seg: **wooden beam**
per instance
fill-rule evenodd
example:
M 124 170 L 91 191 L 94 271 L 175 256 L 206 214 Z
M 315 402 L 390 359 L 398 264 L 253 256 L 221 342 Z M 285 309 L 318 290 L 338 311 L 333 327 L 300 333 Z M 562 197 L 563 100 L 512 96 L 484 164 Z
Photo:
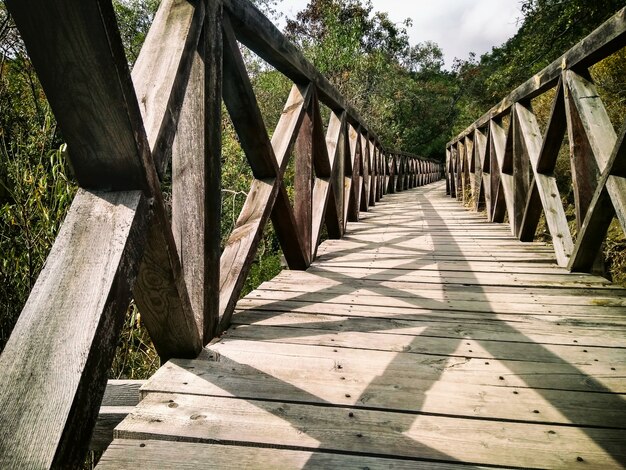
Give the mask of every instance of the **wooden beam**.
M 288 157 L 295 141 L 311 95 L 310 88 L 293 87 L 269 146 L 263 143 L 263 139 L 270 143 L 259 111 L 253 111 L 256 104 L 236 40 L 226 18 L 224 24 L 224 68 L 229 77 L 224 83 L 231 80 L 239 84 L 243 92 L 238 94 L 225 93 L 231 103 L 229 107 L 235 111 L 234 116 L 245 121 L 234 125 L 245 136 L 245 140 L 251 142 L 260 142 L 259 146 L 247 146 L 249 161 L 259 161 L 272 162 L 276 172 L 276 177 L 264 179 L 255 178 L 234 229 L 226 243 L 220 261 L 220 317 L 219 330 L 224 331 L 229 325 L 233 310 L 253 262 L 265 225 L 274 211 L 282 209 L 281 214 L 289 207 L 289 217 L 286 225 L 284 216 L 275 227 L 286 256 L 293 253 L 289 251 L 295 244 L 299 247 L 296 251 L 302 253 L 294 218 L 285 191 L 281 190 L 282 178 L 288 162 Z M 277 197 L 281 198 L 279 206 L 274 207 Z M 249 113 L 243 113 L 243 109 L 248 109 Z M 306 265 L 306 257 L 301 261 Z
M 341 140 L 346 123 L 344 114 L 338 115 L 332 111 L 325 139 L 318 106 L 314 102 L 314 130 L 313 135 L 314 159 L 316 170 L 316 175 L 313 193 L 312 258 L 316 258 L 317 247 L 319 243 L 323 223 L 326 218 L 326 213 L 330 210 L 336 212 L 331 216 L 337 218 L 336 206 L 331 209 L 329 207 L 333 201 L 330 197 L 331 187 L 331 180 L 337 160 L 337 154 L 342 144 Z M 336 228 L 330 225 L 329 229 Z
M 222 41 L 221 6 L 219 2 L 210 2 L 204 27 L 192 65 L 182 109 L 178 121 L 177 132 L 172 150 L 172 231 L 174 235 L 191 304 L 202 339 L 203 344 L 207 344 L 216 333 L 219 316 L 219 285 L 221 192 L 220 188 L 221 174 L 221 125 Z
M 528 108 L 518 103 L 514 107 L 517 122 L 519 127 L 521 143 L 523 147 L 524 153 L 531 163 L 534 175 L 534 183 L 531 188 L 531 192 L 536 192 L 541 204 L 551 236 L 558 264 L 563 267 L 568 265 L 574 246 L 564 209 L 561 200 L 555 177 L 551 175 L 539 173 L 537 169 L 541 156 L 542 148 L 546 148 L 542 144 L 541 132 L 535 116 Z M 535 198 L 530 198 L 532 206 L 536 204 Z M 527 241 L 531 241 L 530 233 Z M 527 208 L 526 214 L 530 213 Z
M 594 84 L 583 77 L 572 72 L 566 72 L 566 79 L 567 87 L 570 92 L 570 96 L 576 109 L 576 114 L 579 119 L 580 130 L 584 135 L 599 170 L 603 174 L 610 160 L 617 141 L 617 136 L 604 106 Z M 607 189 L 614 206 L 618 217 L 623 224 L 626 222 L 626 205 L 623 197 L 624 193 L 619 179 L 613 178 L 608 178 L 606 184 Z M 582 224 L 582 217 L 580 223 Z
M 577 238 L 575 248 L 568 267 L 571 271 L 584 272 L 591 271 L 606 237 L 607 230 L 616 214 L 624 233 L 626 233 L 626 218 L 622 209 L 626 206 L 626 179 L 622 176 L 614 175 L 615 168 L 623 168 L 626 160 L 626 123 L 622 128 L 619 139 L 616 139 L 613 150 L 606 164 L 585 218 L 583 222 Z M 622 171 L 618 170 L 618 174 Z
M 508 136 L 500 122 L 492 121 L 490 125 L 492 148 L 492 155 L 495 155 L 499 172 L 499 182 L 492 219 L 495 223 L 504 221 L 504 208 L 509 215 L 511 228 L 511 232 L 516 236 L 515 229 L 513 220 L 514 216 L 514 182 L 512 172 L 512 152 L 510 148 L 512 125 L 509 126 Z
M 224 0 L 224 5 L 230 14 L 238 39 L 267 62 L 285 75 L 295 83 L 302 84 L 312 83 L 316 88 L 320 101 L 337 113 L 346 112 L 347 121 L 354 126 L 361 126 L 363 132 L 367 133 L 377 141 L 381 140 L 366 126 L 366 122 L 358 113 L 343 97 L 339 92 L 304 56 L 291 42 L 287 40 L 272 22 L 267 18 L 248 0 Z
M 186 92 L 192 64 L 197 60 L 197 48 L 205 18 L 212 22 L 219 21 L 216 10 L 220 2 L 212 2 L 210 13 L 205 11 L 205 2 L 198 0 L 177 1 L 173 0 L 163 0 L 160 5 L 132 71 L 132 78 L 146 132 L 157 170 L 161 176 L 165 173 L 184 100 L 189 97 Z
M 277 173 L 277 167 L 276 160 L 258 104 L 229 18 L 225 15 L 223 24 L 224 34 L 224 73 L 228 79 L 224 81 L 223 98 L 238 136 L 240 144 L 246 156 L 255 178 L 260 179 L 274 178 Z
M 107 373 L 114 356 L 118 339 L 131 298 L 131 286 L 136 273 L 149 221 L 149 201 L 140 191 L 120 192 L 95 192 L 79 190 L 45 264 L 0 359 L 0 468 L 75 468 L 82 463 L 106 385 Z
M 67 143 L 74 173 L 81 187 L 102 190 L 124 190 L 147 189 L 146 168 L 152 165 L 151 157 L 138 147 L 131 123 L 142 122 L 137 106 L 126 108 L 125 103 L 136 101 L 128 74 L 118 73 L 121 64 L 127 63 L 116 29 L 115 16 L 111 5 L 96 1 L 85 2 L 77 9 L 75 2 L 64 0 L 52 3 L 41 0 L 8 0 L 6 4 L 21 34 L 32 62 Z

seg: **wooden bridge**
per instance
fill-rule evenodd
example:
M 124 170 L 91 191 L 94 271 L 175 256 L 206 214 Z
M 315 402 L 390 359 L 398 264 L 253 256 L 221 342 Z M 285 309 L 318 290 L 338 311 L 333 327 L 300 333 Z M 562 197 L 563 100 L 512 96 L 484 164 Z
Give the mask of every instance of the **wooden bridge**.
M 621 11 L 563 57 L 523 85 L 448 145 L 446 165 L 385 148 L 360 116 L 248 0 L 164 0 L 131 75 L 125 60 L 110 1 L 60 1 L 7 0 L 69 147 L 80 189 L 49 257 L 0 360 L 0 468 L 66 468 L 79 466 L 90 444 L 105 390 L 107 376 L 128 303 L 134 298 L 164 365 L 141 389 L 141 401 L 123 415 L 98 466 L 102 468 L 465 468 L 618 468 L 626 466 L 626 291 L 591 273 L 614 216 L 626 230 L 626 126 L 617 136 L 586 69 L 626 45 L 626 9 Z M 241 216 L 222 250 L 219 231 L 222 98 L 255 176 Z M 245 44 L 295 83 L 277 127 L 269 138 L 237 42 Z M 290 268 L 240 300 L 240 294 L 264 228 L 271 218 Z M 564 132 L 568 131 L 579 229 L 572 237 L 553 173 Z M 531 98 L 554 92 L 554 110 L 544 133 L 532 111 Z M 171 159 L 173 195 L 171 221 L 166 210 L 159 182 Z M 533 241 L 542 212 L 553 243 Z M 295 201 L 289 199 L 285 170 L 293 153 Z M 321 122 L 321 103 L 331 110 L 327 127 Z M 324 224 L 329 238 L 320 244 Z

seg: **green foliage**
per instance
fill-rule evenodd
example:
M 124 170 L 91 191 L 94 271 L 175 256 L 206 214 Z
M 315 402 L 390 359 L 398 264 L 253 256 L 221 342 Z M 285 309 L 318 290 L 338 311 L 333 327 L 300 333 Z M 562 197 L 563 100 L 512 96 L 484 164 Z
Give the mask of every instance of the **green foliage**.
M 459 116 L 455 125 L 454 133 L 460 132 L 518 86 L 555 60 L 609 18 L 625 5 L 623 0 L 599 0 L 592 2 L 585 0 L 523 0 L 521 6 L 523 17 L 522 25 L 516 35 L 500 46 L 494 47 L 492 51 L 481 56 L 479 61 L 474 55 L 465 61 L 457 61 L 454 68 L 460 80 L 463 93 L 459 101 Z
M 119 337 L 116 353 L 109 375 L 110 379 L 146 379 L 153 375 L 160 365 L 159 358 L 146 330 L 141 323 L 141 316 L 134 302 L 130 306 L 120 338 Z
M 366 119 L 368 123 L 388 147 L 396 148 L 430 157 L 443 158 L 444 147 L 455 112 L 455 105 L 458 88 L 455 76 L 443 70 L 443 54 L 436 44 L 429 42 L 410 46 L 406 28 L 412 23 L 408 19 L 398 25 L 392 22 L 386 13 L 374 12 L 370 1 L 350 0 L 312 0 L 306 9 L 297 15 L 297 20 L 287 22 L 287 35 L 299 45 L 310 60 Z
M 5 193 L 5 201 L 0 208 L 0 296 L 2 308 L 0 312 L 0 350 L 3 347 L 43 264 L 71 202 L 75 191 L 75 186 L 68 177 L 68 169 L 64 152 L 64 146 L 56 150 L 38 149 L 35 141 L 28 145 L 16 145 L 11 152 L 5 147 L 0 149 L 6 179 L 2 182 Z
M 119 30 L 129 64 L 131 65 L 135 63 L 161 0 L 113 0 L 113 4 L 117 18 Z

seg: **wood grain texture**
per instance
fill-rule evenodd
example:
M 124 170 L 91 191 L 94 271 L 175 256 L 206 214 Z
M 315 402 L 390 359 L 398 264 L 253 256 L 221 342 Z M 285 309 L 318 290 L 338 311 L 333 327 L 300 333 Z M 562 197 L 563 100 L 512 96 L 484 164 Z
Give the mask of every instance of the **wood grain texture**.
M 198 470 L 205 469 L 208 461 L 217 468 L 235 470 L 243 468 L 254 470 L 264 470 L 278 466 L 285 469 L 316 468 L 338 468 L 350 470 L 361 470 L 366 467 L 371 470 L 387 470 L 391 468 L 399 470 L 461 470 L 466 467 L 460 464 L 410 460 L 405 460 L 336 454 L 317 451 L 298 451 L 281 449 L 259 448 L 215 444 L 210 446 L 194 443 L 151 440 L 143 441 L 116 439 L 98 463 L 98 469 L 107 470 L 116 470 L 120 468 L 133 468 L 139 470 L 151 470 L 157 467 L 166 470 Z M 477 470 L 487 470 L 480 467 L 472 467 Z
M 232 312 L 255 256 L 257 247 L 262 235 L 262 231 L 270 217 L 277 197 L 281 197 L 282 208 L 286 209 L 285 193 L 281 188 L 281 180 L 288 162 L 288 157 L 297 137 L 297 132 L 303 120 L 306 108 L 311 97 L 310 87 L 299 87 L 294 85 L 271 141 L 277 172 L 276 178 L 262 180 L 254 179 L 240 215 L 222 253 L 220 268 L 220 329 L 224 331 L 228 326 Z M 294 230 L 288 234 L 283 225 L 275 224 L 282 245 L 287 244 L 299 247 L 298 238 L 287 238 L 295 232 L 294 219 L 289 219 L 289 227 Z M 229 48 L 231 52 L 239 53 L 238 49 Z
M 140 387 L 145 384 L 145 380 L 109 380 L 107 384 L 91 439 L 89 445 L 89 450 L 94 451 L 104 451 L 113 439 L 113 430 L 133 409 L 140 402 Z
M 219 306 L 219 259 L 220 255 L 221 169 L 221 56 L 221 13 L 218 2 L 211 2 L 193 61 L 181 112 L 172 149 L 172 228 L 191 305 L 203 344 L 207 344 L 216 332 Z
M 604 173 L 616 148 L 617 136 L 606 110 L 597 92 L 595 85 L 572 72 L 567 72 L 566 81 L 573 100 L 577 109 L 577 114 L 596 163 L 600 174 Z M 606 188 L 611 198 L 617 216 L 623 227 L 626 227 L 626 202 L 624 198 L 624 192 L 626 188 L 623 184 L 623 178 L 615 178 L 611 176 L 606 179 Z
M 189 95 L 184 92 L 188 86 L 197 86 L 197 81 L 189 83 L 189 78 L 192 65 L 196 60 L 197 48 L 205 17 L 205 2 L 193 0 L 166 0 L 161 3 L 133 68 L 132 77 L 144 124 L 157 169 L 161 176 L 165 173 L 171 153 L 172 146 L 182 106 L 185 99 L 189 100 Z M 201 92 L 201 88 L 195 88 L 195 92 Z
M 122 46 L 117 29 L 114 12 L 110 2 L 94 1 L 86 3 L 79 9 L 72 1 L 48 2 L 36 0 L 25 1 L 17 0 L 6 3 L 19 30 L 55 116 L 63 132 L 76 178 L 82 187 L 103 190 L 130 190 L 147 188 L 146 169 L 152 162 L 137 147 L 134 130 L 129 121 L 140 121 L 140 116 L 131 116 L 136 110 L 125 105 L 129 100 L 136 103 Z M 51 27 L 45 25 L 66 25 L 66 27 Z
M 558 264 L 566 267 L 573 252 L 574 245 L 556 181 L 554 176 L 539 173 L 538 168 L 541 157 L 542 141 L 540 128 L 534 115 L 529 109 L 517 103 L 514 108 L 516 114 L 521 136 L 521 141 L 525 151 L 524 156 L 530 160 L 534 174 L 534 182 L 546 220 L 552 239 Z
M 474 464 L 521 465 L 528 467 L 553 467 L 573 465 L 581 454 L 589 464 L 607 468 L 617 468 L 626 457 L 620 446 L 624 442 L 616 432 L 609 433 L 605 430 L 590 429 L 584 435 L 572 428 L 562 427 L 549 441 L 545 437 L 553 426 L 527 423 L 510 424 L 503 430 L 502 423 L 423 415 L 418 416 L 380 411 L 359 410 L 351 412 L 349 407 L 323 407 L 299 404 L 185 395 L 153 393 L 149 395 L 135 411 L 115 431 L 117 438 L 154 439 L 169 432 L 176 435 L 176 440 L 191 442 L 240 444 L 247 442 L 263 447 L 276 447 L 297 450 L 316 449 L 384 456 L 441 460 L 446 457 Z M 608 434 L 613 436 L 611 443 L 615 459 L 606 454 L 593 440 Z M 403 430 L 402 434 L 389 432 L 390 427 Z M 511 447 L 510 441 L 520 442 L 521 446 Z
M 626 182 L 623 177 L 613 175 L 614 169 L 617 165 L 622 165 L 625 159 L 626 149 L 625 141 L 626 137 L 626 125 L 624 125 L 619 138 L 615 145 L 613 152 L 600 179 L 595 193 L 577 239 L 575 248 L 568 267 L 573 271 L 580 271 L 589 272 L 593 267 L 594 262 L 606 237 L 607 230 L 616 214 L 623 230 L 626 234 L 626 221 L 622 212 L 618 212 L 617 208 L 623 208 L 626 196 Z M 609 180 L 612 180 L 613 192 L 609 193 L 607 186 Z M 616 198 L 617 202 L 612 198 Z
M 318 249 L 318 258 L 306 272 L 286 270 L 239 301 L 230 328 L 195 360 L 173 360 L 163 366 L 144 388 L 145 400 L 117 429 L 118 438 L 132 439 L 138 444 L 157 440 L 178 441 L 212 449 L 217 445 L 244 446 L 260 458 L 276 448 L 292 452 L 326 453 L 343 457 L 402 459 L 415 463 L 545 467 L 569 467 L 580 463 L 617 468 L 624 464 L 625 368 L 626 309 L 620 289 L 595 276 L 573 274 L 555 264 L 553 249 L 542 243 L 520 243 L 504 224 L 490 224 L 444 196 L 444 182 L 390 195 L 348 227 L 345 239 L 325 241 Z M 178 456 L 163 456 L 163 468 L 176 464 Z M 403 163 L 408 174 L 416 163 L 406 156 Z M 316 467 L 316 460 L 293 466 Z M 111 465 L 125 457 L 118 451 Z
M 139 191 L 110 193 L 79 190 L 57 239 L 0 359 L 0 369 L 3 379 L 0 383 L 0 465 L 4 468 L 42 468 L 77 465 L 87 447 L 106 385 L 106 376 L 114 355 L 118 338 L 131 297 L 130 289 L 136 274 L 148 222 L 148 201 Z M 78 318 L 81 328 L 75 327 Z

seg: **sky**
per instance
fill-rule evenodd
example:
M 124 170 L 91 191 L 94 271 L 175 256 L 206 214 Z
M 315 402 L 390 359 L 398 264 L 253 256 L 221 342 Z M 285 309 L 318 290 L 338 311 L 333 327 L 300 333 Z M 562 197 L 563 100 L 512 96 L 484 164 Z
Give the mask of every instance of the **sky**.
M 490 51 L 493 46 L 499 46 L 516 33 L 521 16 L 520 7 L 520 0 L 372 0 L 374 11 L 386 11 L 394 22 L 400 22 L 407 18 L 412 18 L 413 24 L 408 31 L 412 45 L 429 40 L 436 42 L 443 50 L 446 67 L 450 68 L 455 57 L 467 59 L 470 52 L 475 52 L 477 56 Z M 283 0 L 279 8 L 289 19 L 295 17 L 296 13 L 306 7 L 308 0 Z

